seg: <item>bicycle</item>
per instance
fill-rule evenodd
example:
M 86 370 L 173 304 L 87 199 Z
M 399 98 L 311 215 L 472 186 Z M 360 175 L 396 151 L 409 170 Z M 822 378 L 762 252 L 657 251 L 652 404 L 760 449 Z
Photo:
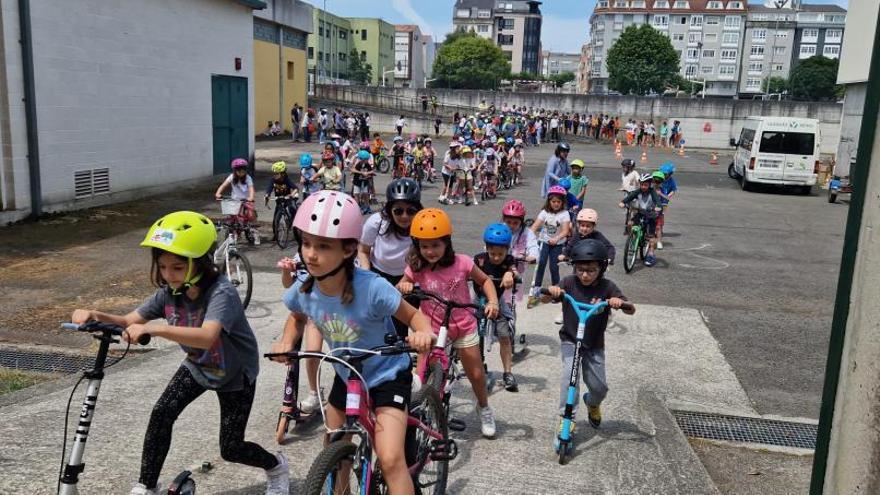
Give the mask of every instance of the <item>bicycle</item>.
M 62 450 L 62 458 L 57 487 L 57 494 L 62 495 L 78 495 L 79 475 L 83 473 L 85 466 L 83 462 L 84 451 L 97 403 L 101 383 L 105 375 L 104 370 L 116 364 L 126 357 L 129 351 L 130 342 L 126 347 L 121 357 L 106 365 L 110 343 L 118 343 L 124 329 L 119 326 L 92 320 L 84 324 L 62 323 L 61 328 L 68 330 L 91 333 L 99 343 L 95 359 L 91 369 L 85 370 L 74 386 L 68 400 L 65 414 L 64 435 Z M 79 416 L 79 420 L 69 458 L 65 461 L 67 450 L 68 422 L 71 402 L 76 391 L 83 380 L 88 380 L 87 390 Z M 150 342 L 150 334 L 143 334 L 137 343 L 144 345 Z
M 631 226 L 625 246 L 624 251 L 624 268 L 626 273 L 630 273 L 634 267 L 637 256 L 643 261 L 648 253 L 649 243 L 646 237 L 646 224 L 647 218 L 645 214 L 637 212 L 632 214 L 634 218 L 638 218 L 638 223 Z
M 566 401 L 562 419 L 562 424 L 554 446 L 558 459 L 559 464 L 564 465 L 573 450 L 572 428 L 574 411 L 574 406 L 577 400 L 580 364 L 582 358 L 581 353 L 584 348 L 583 342 L 585 335 L 586 323 L 592 316 L 603 310 L 608 305 L 608 301 L 602 301 L 592 304 L 579 302 L 567 293 L 563 293 L 563 298 L 571 305 L 578 317 L 578 322 L 575 346 L 575 352 L 571 369 Z M 621 309 L 634 309 L 633 303 L 625 302 Z M 539 291 L 543 295 L 551 295 L 548 289 L 543 288 Z
M 479 310 L 477 312 L 478 331 L 480 338 L 480 348 L 482 360 L 487 379 L 487 388 L 490 392 L 494 387 L 495 380 L 489 371 L 486 362 L 486 356 L 491 354 L 492 346 L 497 339 L 497 320 L 486 318 L 483 309 L 486 303 L 485 295 L 478 299 Z M 521 275 L 515 275 L 514 284 L 510 291 L 510 299 L 507 304 L 511 315 L 507 320 L 510 331 L 511 353 L 514 360 L 523 356 L 528 352 L 524 347 L 519 353 L 516 349 L 516 303 L 517 285 L 522 283 Z M 519 343 L 525 346 L 526 338 L 524 334 L 519 336 Z M 493 282 L 501 282 L 498 277 L 490 277 Z M 499 313 L 499 318 L 505 317 Z
M 394 333 L 385 336 L 386 345 L 368 349 L 342 348 L 338 356 L 333 353 L 309 352 L 268 353 L 263 356 L 270 358 L 284 357 L 290 360 L 313 358 L 332 361 L 348 367 L 350 371 L 347 383 L 346 418 L 343 427 L 329 432 L 329 442 L 312 463 L 305 481 L 305 493 L 311 495 L 353 493 L 366 495 L 387 493 L 380 467 L 374 458 L 375 416 L 368 389 L 362 377 L 362 361 L 377 355 L 384 356 L 413 353 L 414 349 L 408 346 Z M 408 469 L 419 492 L 424 493 L 423 489 L 432 488 L 428 493 L 444 494 L 448 477 L 448 463 L 456 457 L 458 452 L 456 444 L 449 436 L 442 404 L 436 391 L 427 385 L 420 388 L 418 401 L 413 398 L 407 420 L 407 430 L 404 448 Z M 345 437 L 358 437 L 357 444 Z M 422 479 L 433 475 L 430 483 Z M 425 471 L 430 466 L 433 471 Z
M 498 178 L 496 174 L 489 172 L 482 173 L 480 189 L 481 193 L 481 198 L 484 202 L 487 198 L 492 199 L 496 198 L 498 186 Z
M 290 244 L 294 237 L 293 230 L 293 222 L 297 209 L 297 201 L 298 195 L 286 197 L 275 197 L 275 208 L 272 225 L 273 235 L 277 246 L 281 249 L 286 249 Z M 266 197 L 266 205 L 268 208 L 270 198 Z
M 276 425 L 275 436 L 276 442 L 280 445 L 284 443 L 291 428 L 293 428 L 310 420 L 315 416 L 315 412 L 309 413 L 303 413 L 299 407 L 299 403 L 298 399 L 299 393 L 300 364 L 298 359 L 288 364 L 282 401 L 282 405 Z M 302 343 L 302 338 L 295 343 L 294 352 L 300 351 Z
M 387 174 L 391 167 L 390 161 L 387 156 L 386 151 L 388 149 L 383 147 L 378 154 L 374 156 L 374 160 L 376 164 L 378 171 L 383 174 Z
M 246 309 L 250 301 L 253 290 L 253 278 L 251 265 L 247 257 L 238 250 L 238 240 L 242 234 L 246 235 L 247 226 L 242 224 L 238 215 L 231 215 L 227 220 L 218 222 L 214 225 L 218 231 L 218 237 L 225 237 L 214 253 L 214 262 L 225 275 L 236 289 L 242 301 L 243 308 Z M 225 232 L 225 236 L 220 235 Z

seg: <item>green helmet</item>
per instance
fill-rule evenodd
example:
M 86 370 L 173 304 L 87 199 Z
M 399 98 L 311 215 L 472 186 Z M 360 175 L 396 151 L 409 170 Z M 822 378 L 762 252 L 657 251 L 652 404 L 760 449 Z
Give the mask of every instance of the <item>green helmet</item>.
M 199 213 L 190 211 L 178 211 L 163 216 L 152 225 L 140 246 L 145 247 L 153 247 L 190 259 L 199 258 L 208 253 L 216 240 L 217 233 L 214 224 L 205 216 Z
M 278 161 L 274 163 L 273 164 L 271 168 L 271 169 L 273 173 L 282 173 L 286 172 L 287 166 L 285 162 L 283 161 Z
M 663 172 L 659 171 L 656 171 L 651 174 L 652 179 L 658 179 L 662 181 L 666 180 L 666 176 Z

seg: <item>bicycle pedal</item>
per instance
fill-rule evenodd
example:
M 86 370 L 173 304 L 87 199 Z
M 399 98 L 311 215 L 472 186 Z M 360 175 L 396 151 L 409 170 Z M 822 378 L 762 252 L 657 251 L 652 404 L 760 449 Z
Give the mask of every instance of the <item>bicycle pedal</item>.
M 466 424 L 463 420 L 451 418 L 448 421 L 448 429 L 453 431 L 460 432 L 466 430 Z
M 449 461 L 453 460 L 457 457 L 458 453 L 457 445 L 454 440 L 450 439 L 445 440 L 433 440 L 431 444 L 430 452 L 429 456 L 432 461 Z

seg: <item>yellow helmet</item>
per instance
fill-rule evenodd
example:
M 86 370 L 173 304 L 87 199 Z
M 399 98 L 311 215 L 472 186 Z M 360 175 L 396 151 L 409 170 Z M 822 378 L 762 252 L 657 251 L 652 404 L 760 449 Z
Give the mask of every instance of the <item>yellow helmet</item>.
M 190 259 L 199 258 L 208 253 L 216 240 L 217 233 L 214 224 L 205 216 L 199 213 L 190 211 L 178 211 L 166 215 L 157 220 L 150 228 L 144 240 L 140 245 L 144 247 L 153 247 Z
M 570 164 L 571 167 L 575 167 L 576 166 L 582 168 L 584 168 L 585 164 L 584 163 L 581 159 L 574 159 Z
M 471 153 L 474 151 L 468 146 L 463 146 L 460 151 L 461 154 Z
M 500 137 L 499 137 L 496 142 L 496 144 L 506 144 L 506 140 L 504 138 Z
M 273 173 L 282 173 L 286 172 L 287 164 L 283 161 L 278 161 L 274 163 L 273 164 L 271 168 L 271 169 Z

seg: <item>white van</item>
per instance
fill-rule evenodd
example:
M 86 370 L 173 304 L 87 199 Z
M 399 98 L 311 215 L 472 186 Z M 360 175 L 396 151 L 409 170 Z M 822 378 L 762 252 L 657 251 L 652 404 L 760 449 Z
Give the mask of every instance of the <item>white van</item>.
M 757 183 L 799 187 L 802 194 L 809 194 L 816 183 L 820 159 L 819 151 L 820 147 L 819 121 L 815 119 L 780 117 L 749 117 L 743 127 L 738 140 L 731 139 L 731 146 L 736 146 L 734 161 L 730 164 L 728 172 L 731 177 L 739 179 L 743 190 L 749 190 L 752 184 Z

